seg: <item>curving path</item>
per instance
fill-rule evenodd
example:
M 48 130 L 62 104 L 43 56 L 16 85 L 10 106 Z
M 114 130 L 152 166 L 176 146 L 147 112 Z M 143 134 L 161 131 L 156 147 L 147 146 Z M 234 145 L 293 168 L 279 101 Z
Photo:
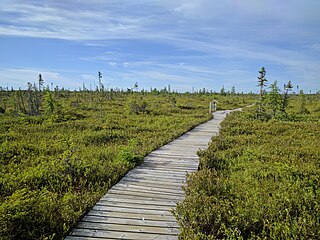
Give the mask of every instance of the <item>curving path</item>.
M 105 196 L 101 198 L 93 208 L 77 225 L 66 238 L 66 240 L 85 240 L 112 239 L 149 240 L 178 239 L 179 228 L 175 218 L 171 213 L 171 209 L 175 208 L 177 202 L 181 201 L 184 195 L 182 187 L 186 179 L 186 174 L 197 170 L 198 166 L 198 157 L 196 153 L 197 149 L 206 149 L 211 138 L 219 133 L 219 124 L 230 111 L 216 111 L 213 119 L 200 125 L 173 141 L 154 151 L 144 159 L 144 163 L 132 170 L 117 184 L 111 188 Z

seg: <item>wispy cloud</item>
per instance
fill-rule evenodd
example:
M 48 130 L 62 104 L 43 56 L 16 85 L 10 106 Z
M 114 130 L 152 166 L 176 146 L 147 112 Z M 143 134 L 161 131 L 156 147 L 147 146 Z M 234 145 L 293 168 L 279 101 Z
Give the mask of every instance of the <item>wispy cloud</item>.
M 135 79 L 152 79 L 162 81 L 166 78 L 179 83 L 193 84 L 191 79 L 205 85 L 209 80 L 214 84 L 222 79 L 229 85 L 236 81 L 246 82 L 250 78 L 256 79 L 251 69 L 263 65 L 273 67 L 275 76 L 287 76 L 293 79 L 305 78 L 312 79 L 313 85 L 317 84 L 315 77 L 320 75 L 318 67 L 320 63 L 319 55 L 310 51 L 319 51 L 320 37 L 317 33 L 320 26 L 319 1 L 284 0 L 280 2 L 276 0 L 265 1 L 237 0 L 220 1 L 216 0 L 173 0 L 120 1 L 115 0 L 103 1 L 99 0 L 83 1 L 79 0 L 61 1 L 41 1 L 3 0 L 0 9 L 0 36 L 9 36 L 66 40 L 79 43 L 89 48 L 101 48 L 103 53 L 80 53 L 78 57 L 81 61 L 104 66 L 110 71 L 110 78 Z M 79 70 L 79 79 L 91 81 L 91 75 Z M 17 75 L 18 71 L 12 71 L 10 76 L 21 77 Z M 10 71 L 6 70 L 4 76 L 8 79 Z M 63 74 L 58 71 L 57 81 Z M 35 73 L 30 72 L 26 75 L 31 77 Z M 55 79 L 53 74 L 50 78 Z
M 311 45 L 310 44 L 310 48 L 317 51 L 320 51 L 320 43 L 315 43 Z
M 27 83 L 29 82 L 33 84 L 38 82 L 38 77 L 40 73 L 44 80 L 45 86 L 50 86 L 48 87 L 54 86 L 65 87 L 72 90 L 77 88 L 82 85 L 83 82 L 88 82 L 93 83 L 96 79 L 92 75 L 86 74 L 73 73 L 61 71 L 51 71 L 47 69 L 37 69 L 28 67 L 26 68 L 4 68 L 0 69 L 0 87 L 7 87 L 11 88 L 12 87 L 17 88 L 21 87 L 23 89 L 27 89 Z

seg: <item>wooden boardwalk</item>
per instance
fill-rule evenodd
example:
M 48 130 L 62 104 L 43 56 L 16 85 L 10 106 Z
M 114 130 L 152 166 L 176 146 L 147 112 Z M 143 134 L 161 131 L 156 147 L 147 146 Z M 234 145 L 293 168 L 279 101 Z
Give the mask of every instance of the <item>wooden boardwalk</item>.
M 154 151 L 144 159 L 144 163 L 132 170 L 117 184 L 111 188 L 105 196 L 101 198 L 93 208 L 77 225 L 65 239 L 70 240 L 126 239 L 149 240 L 178 239 L 179 228 L 175 218 L 171 215 L 171 210 L 176 207 L 176 203 L 182 200 L 184 195 L 182 187 L 186 179 L 186 173 L 196 171 L 198 167 L 198 157 L 196 153 L 197 149 L 206 149 L 212 136 L 217 135 L 219 131 L 219 125 L 229 111 L 219 111 L 214 113 L 214 118 L 206 123 L 200 125 L 177 139 Z

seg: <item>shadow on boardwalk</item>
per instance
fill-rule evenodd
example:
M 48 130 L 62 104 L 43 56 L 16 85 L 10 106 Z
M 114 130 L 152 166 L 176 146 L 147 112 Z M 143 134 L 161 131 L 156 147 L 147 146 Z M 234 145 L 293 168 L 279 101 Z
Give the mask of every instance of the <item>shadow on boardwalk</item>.
M 196 171 L 198 167 L 198 157 L 196 153 L 197 149 L 206 149 L 211 138 L 219 133 L 219 125 L 229 111 L 219 111 L 214 113 L 214 118 L 211 120 L 198 126 L 175 140 L 154 151 L 144 159 L 144 163 L 132 170 L 117 184 L 111 188 L 108 192 L 78 224 L 66 238 L 68 240 L 82 240 L 86 239 L 90 240 L 99 239 L 135 239 L 140 240 L 159 239 L 178 239 L 179 229 L 176 220 L 171 213 L 171 209 L 175 208 L 177 202 L 182 201 L 184 194 L 181 188 L 185 182 L 187 173 Z

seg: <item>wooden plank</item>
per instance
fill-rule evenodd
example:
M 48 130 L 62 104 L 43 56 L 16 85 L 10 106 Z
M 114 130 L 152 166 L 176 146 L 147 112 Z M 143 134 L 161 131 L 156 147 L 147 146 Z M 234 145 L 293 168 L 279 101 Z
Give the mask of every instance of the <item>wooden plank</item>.
M 174 158 L 170 157 L 152 156 L 151 157 L 145 158 L 143 163 L 157 163 L 170 164 L 174 164 L 182 166 L 187 165 L 192 165 L 190 166 L 197 165 L 199 161 L 199 158 L 187 159 L 182 158 L 178 157 Z
M 130 203 L 134 203 L 142 205 L 148 204 L 149 205 L 158 205 L 162 206 L 175 207 L 176 205 L 176 203 L 177 202 L 168 200 L 169 201 L 161 200 L 145 200 L 120 198 L 113 198 L 109 196 L 107 196 L 100 199 L 99 202 L 113 202 Z
M 161 179 L 166 179 L 180 181 L 184 181 L 186 179 L 186 175 L 182 176 L 178 176 L 167 174 L 161 174 L 155 173 L 151 175 L 149 174 L 138 172 L 131 172 L 126 175 L 126 176 L 131 177 L 135 177 L 139 178 L 142 177 L 148 179 L 146 178 Z
M 158 205 L 154 205 L 144 204 L 144 205 L 132 203 L 113 202 L 107 202 L 99 201 L 96 205 L 96 206 L 103 207 L 119 207 L 132 208 L 136 208 L 150 210 L 158 210 L 169 211 L 175 207 L 164 206 Z
M 138 208 L 120 207 L 112 207 L 96 205 L 93 208 L 93 210 L 100 211 L 109 212 L 113 212 L 132 213 L 150 214 L 164 216 L 170 216 L 172 215 L 170 211 L 168 210 L 158 210 L 148 209 Z
M 141 167 L 150 168 L 156 170 L 169 170 L 167 169 L 174 170 L 184 170 L 183 173 L 185 173 L 185 171 L 193 171 L 198 168 L 198 164 L 185 164 L 188 166 L 184 167 L 183 165 L 177 166 L 174 165 L 170 163 L 160 162 L 146 162 L 142 164 Z
M 87 216 L 108 217 L 124 219 L 132 219 L 141 220 L 146 221 L 144 220 L 151 221 L 159 221 L 168 222 L 173 223 L 171 222 L 176 222 L 176 218 L 175 220 L 174 216 L 164 215 L 163 216 L 155 214 L 138 213 L 136 212 L 132 213 L 116 212 L 118 211 L 109 212 L 92 210 L 88 212 Z
M 164 227 L 148 226 L 141 225 L 121 224 L 100 223 L 98 222 L 91 222 L 81 221 L 77 227 L 77 228 L 95 230 L 102 231 L 100 230 L 107 231 L 119 231 L 123 232 L 140 233 L 163 234 L 174 235 L 176 235 L 179 233 L 179 229 L 175 228 Z
M 79 237 L 79 236 L 95 238 L 95 239 L 99 238 L 110 239 L 120 239 L 135 240 L 139 239 L 140 240 L 178 240 L 177 236 L 173 235 L 156 234 L 144 233 L 132 233 L 128 232 L 112 231 L 100 230 L 102 231 L 87 229 L 79 229 L 75 228 L 71 233 L 71 236 L 75 236 Z M 74 238 L 69 238 L 70 240 L 74 240 Z
M 138 178 L 127 176 L 126 176 L 118 183 L 125 183 L 129 182 L 136 183 L 148 183 L 152 186 L 168 186 L 168 188 L 172 188 L 176 189 L 183 185 L 184 183 L 184 181 L 175 181 L 172 179 L 167 179 L 163 178 L 162 180 L 155 179 L 155 180 L 143 178 Z
M 113 187 L 118 187 L 113 189 L 121 189 L 119 188 L 130 190 L 128 189 L 146 190 L 153 191 L 161 193 L 163 192 L 166 193 L 177 193 L 183 195 L 184 193 L 184 191 L 180 189 L 173 189 L 169 188 L 157 187 L 140 184 L 128 183 L 130 184 L 122 184 L 119 183 Z
M 149 193 L 129 191 L 125 191 L 113 190 L 112 189 L 107 193 L 111 194 L 115 195 L 113 196 L 120 195 L 133 196 L 137 197 L 153 199 L 163 199 L 172 200 L 176 200 L 178 201 L 182 199 L 182 197 L 178 195 L 166 194 L 153 193 Z
M 168 161 L 164 161 L 158 160 L 160 161 L 147 161 L 141 164 L 140 167 L 159 167 L 166 168 L 172 170 L 176 169 L 187 170 L 192 170 L 198 167 L 198 162 L 186 162 L 182 164 L 173 163 Z
M 158 152 L 154 151 L 153 152 L 149 154 L 146 158 L 151 157 L 157 157 L 168 158 L 166 157 L 172 158 L 187 159 L 198 159 L 198 156 L 188 156 L 178 155 L 162 154 L 164 153 L 160 154 Z
M 160 195 L 159 196 L 158 198 L 157 195 L 151 194 L 146 194 L 132 193 L 117 191 L 116 193 L 108 192 L 104 197 L 118 198 L 125 199 L 133 199 L 142 200 L 155 201 L 153 200 L 168 201 L 179 202 L 181 199 L 181 197 L 173 196 L 169 197 Z
M 90 216 L 88 215 L 84 217 L 82 221 L 86 222 L 99 223 L 108 223 L 125 225 L 144 226 L 149 226 L 167 228 L 179 228 L 179 225 L 175 222 L 159 221 L 153 220 L 133 219 L 116 218 L 100 216 Z
M 187 177 L 175 177 L 164 175 L 155 174 L 155 175 L 137 174 L 129 174 L 131 175 L 127 176 L 128 178 L 141 179 L 149 180 L 169 182 L 169 183 L 174 182 L 182 184 L 185 182 L 186 178 Z
M 154 154 L 159 155 L 172 157 L 173 156 L 185 158 L 196 158 L 199 157 L 195 154 L 197 153 L 195 153 L 191 155 L 192 156 L 181 153 L 173 153 L 166 151 L 156 150 L 155 149 Z
M 182 163 L 181 161 L 180 163 L 169 161 L 160 161 L 162 160 L 157 161 L 153 160 L 154 161 L 145 161 L 139 166 L 157 166 L 168 167 L 173 170 L 173 169 L 177 169 L 177 170 L 181 169 L 186 170 L 190 169 L 194 169 L 194 167 L 197 167 L 198 163 L 199 162 L 187 162 L 187 161 Z
M 139 166 L 135 168 L 133 172 L 142 173 L 147 173 L 149 172 L 151 174 L 157 173 L 160 174 L 164 174 L 176 176 L 185 176 L 187 171 L 183 172 L 179 172 L 168 170 L 163 170 L 147 168 L 143 168 Z
M 113 186 L 115 187 L 108 192 L 113 193 L 120 194 L 118 193 L 134 194 L 138 194 L 142 195 L 147 194 L 155 194 L 153 195 L 159 194 L 159 196 L 164 197 L 166 197 L 170 199 L 173 197 L 183 197 L 183 194 L 178 192 L 174 193 L 161 191 L 162 192 L 158 191 L 154 190 L 155 191 L 150 190 L 140 189 L 136 189 L 128 187 L 126 188 L 119 187 Z

